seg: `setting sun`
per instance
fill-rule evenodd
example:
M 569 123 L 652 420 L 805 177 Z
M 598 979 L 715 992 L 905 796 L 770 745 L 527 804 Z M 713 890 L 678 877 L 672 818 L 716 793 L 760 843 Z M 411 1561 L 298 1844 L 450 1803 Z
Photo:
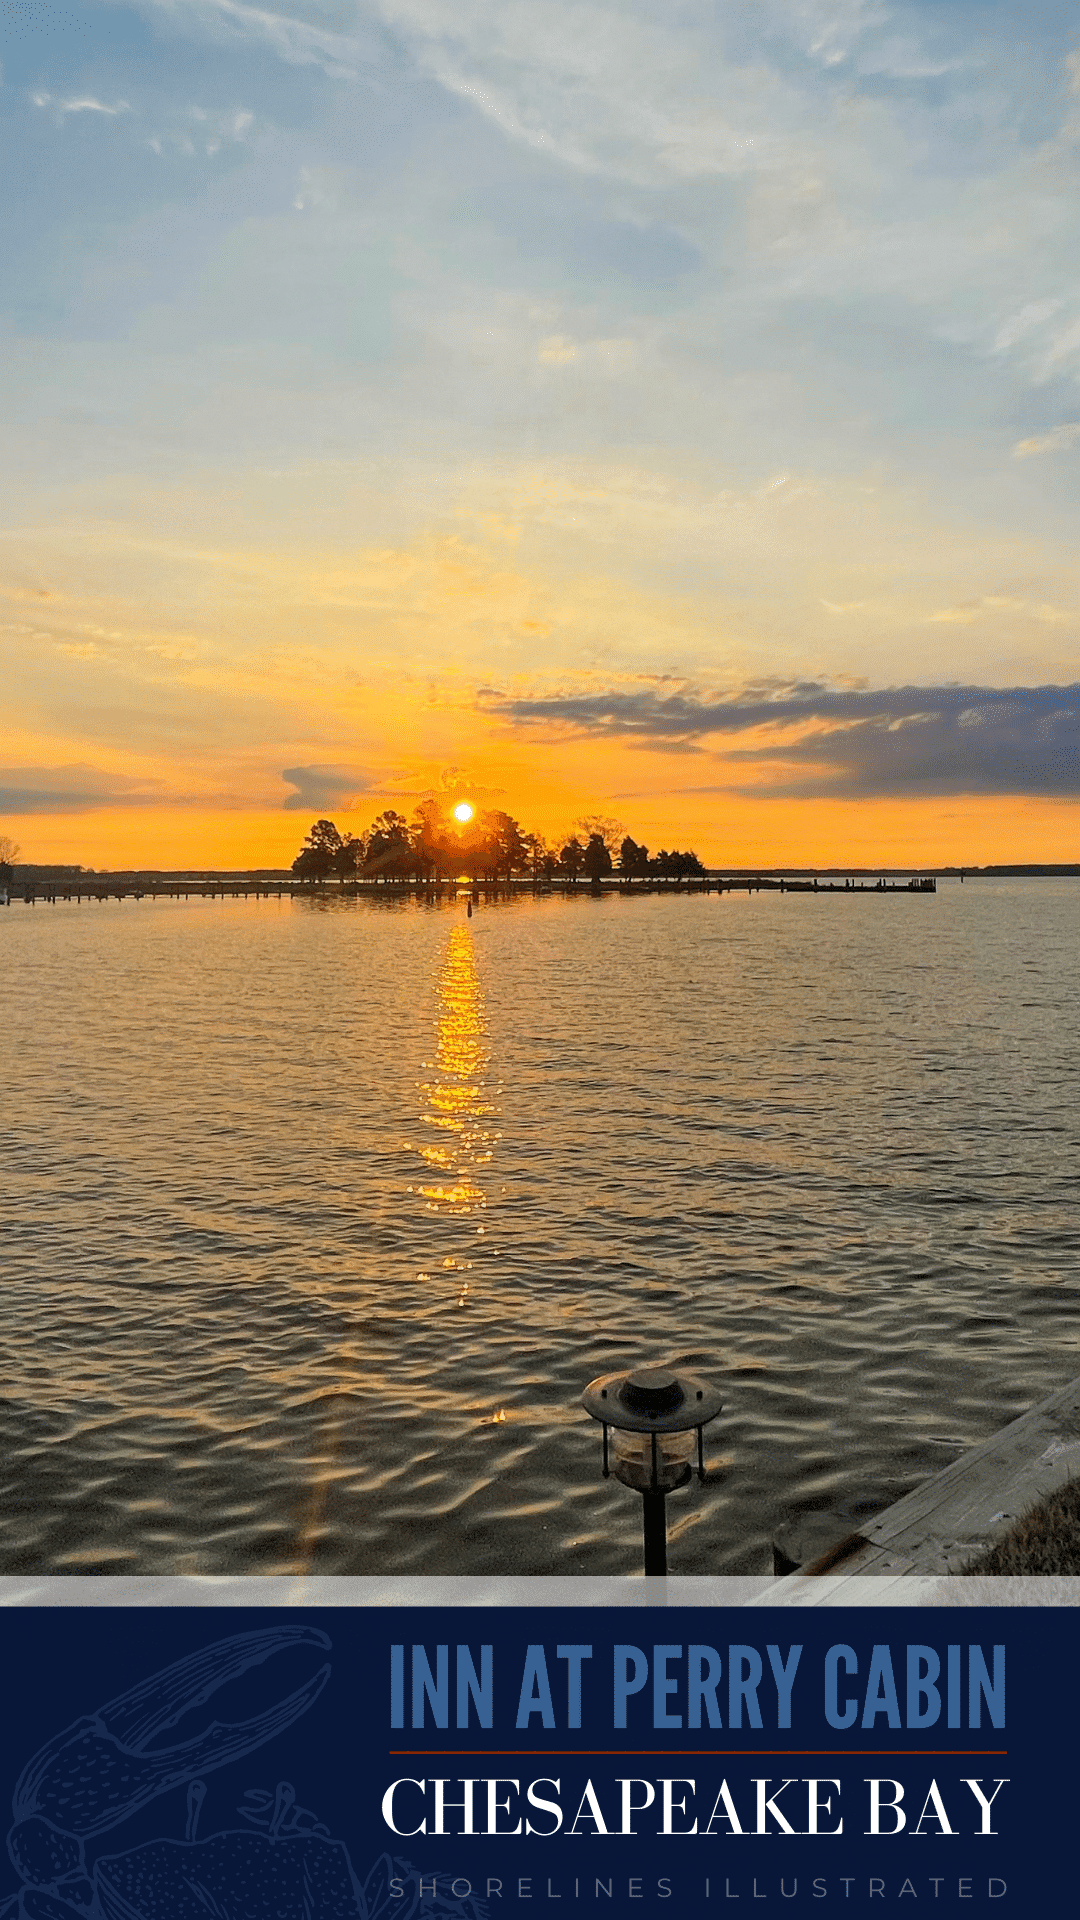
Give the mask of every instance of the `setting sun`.
M 463 800 L 452 809 L 454 819 L 463 825 L 468 823 L 474 816 L 474 807 L 469 803 Z

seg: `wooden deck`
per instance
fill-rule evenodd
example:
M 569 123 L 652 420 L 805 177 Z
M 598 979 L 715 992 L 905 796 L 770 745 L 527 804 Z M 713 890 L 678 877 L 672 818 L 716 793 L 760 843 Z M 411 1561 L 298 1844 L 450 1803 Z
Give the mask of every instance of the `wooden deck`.
M 933 1586 L 944 1576 L 958 1576 L 975 1556 L 1008 1531 L 1023 1513 L 1080 1472 L 1080 1378 L 1063 1387 L 911 1491 L 856 1533 L 839 1540 L 815 1562 L 775 1582 L 755 1604 L 860 1604 L 871 1595 L 878 1602 L 895 1583 Z

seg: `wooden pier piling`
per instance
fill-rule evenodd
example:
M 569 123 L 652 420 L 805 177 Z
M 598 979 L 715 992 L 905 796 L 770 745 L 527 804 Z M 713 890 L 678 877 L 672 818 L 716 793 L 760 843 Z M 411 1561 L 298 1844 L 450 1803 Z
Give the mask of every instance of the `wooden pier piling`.
M 151 876 L 129 879 L 103 875 L 99 883 L 70 884 L 17 880 L 17 892 L 27 905 L 69 903 L 141 900 L 158 898 L 223 900 L 230 899 L 354 900 L 411 897 L 426 904 L 455 903 L 463 893 L 474 906 L 521 894 L 589 899 L 659 894 L 667 896 L 780 893 L 874 898 L 934 894 L 938 888 L 936 874 L 873 880 L 802 875 L 730 873 L 714 870 L 701 875 L 675 878 L 652 875 L 632 878 L 615 873 L 598 881 L 573 881 L 562 876 L 542 880 L 518 875 L 510 880 L 404 879 L 400 880 L 364 879 L 345 884 L 301 882 L 290 878 L 254 883 L 248 878 L 231 881 L 225 876 L 179 882 Z

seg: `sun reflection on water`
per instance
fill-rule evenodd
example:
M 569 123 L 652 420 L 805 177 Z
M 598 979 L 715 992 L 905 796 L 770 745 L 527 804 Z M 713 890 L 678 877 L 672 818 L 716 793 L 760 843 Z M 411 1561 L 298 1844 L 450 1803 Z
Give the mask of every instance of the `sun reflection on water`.
M 456 925 L 451 932 L 437 986 L 438 1003 L 437 1046 L 433 1079 L 420 1084 L 424 1103 L 419 1119 L 438 1136 L 417 1149 L 429 1172 L 429 1181 L 414 1189 L 430 1211 L 462 1217 L 483 1211 L 488 1205 L 482 1170 L 490 1164 L 498 1135 L 490 1124 L 496 1112 L 485 1077 L 489 1061 L 483 993 L 478 974 L 471 930 L 465 925 Z M 465 1304 L 472 1262 L 449 1257 L 441 1265 L 458 1271 L 461 1278 L 460 1304 Z

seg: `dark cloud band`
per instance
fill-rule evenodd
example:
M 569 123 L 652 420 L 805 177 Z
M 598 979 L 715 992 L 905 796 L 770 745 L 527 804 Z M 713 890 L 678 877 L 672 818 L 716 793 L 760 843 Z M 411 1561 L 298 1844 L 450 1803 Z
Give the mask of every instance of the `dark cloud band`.
M 23 767 L 0 768 L 0 814 L 27 815 L 83 812 L 102 808 L 158 806 L 168 803 L 160 783 L 122 776 L 81 763 L 43 768 Z
M 333 808 L 349 810 L 359 795 L 372 789 L 372 776 L 365 770 L 349 766 L 311 765 L 282 770 L 282 779 L 296 790 L 283 801 L 284 810 L 315 812 Z
M 878 797 L 980 793 L 1070 797 L 1080 794 L 1080 685 L 1006 688 L 912 686 L 871 691 L 833 688 L 815 681 L 779 688 L 745 690 L 728 698 L 710 699 L 686 690 L 670 693 L 647 688 L 544 699 L 511 699 L 490 689 L 481 696 L 484 708 L 519 726 L 630 740 L 664 751 L 685 752 L 711 741 L 722 747 L 724 760 L 765 776 L 753 782 L 756 793 L 797 797 Z M 741 744 L 740 735 L 758 734 L 752 743 Z

